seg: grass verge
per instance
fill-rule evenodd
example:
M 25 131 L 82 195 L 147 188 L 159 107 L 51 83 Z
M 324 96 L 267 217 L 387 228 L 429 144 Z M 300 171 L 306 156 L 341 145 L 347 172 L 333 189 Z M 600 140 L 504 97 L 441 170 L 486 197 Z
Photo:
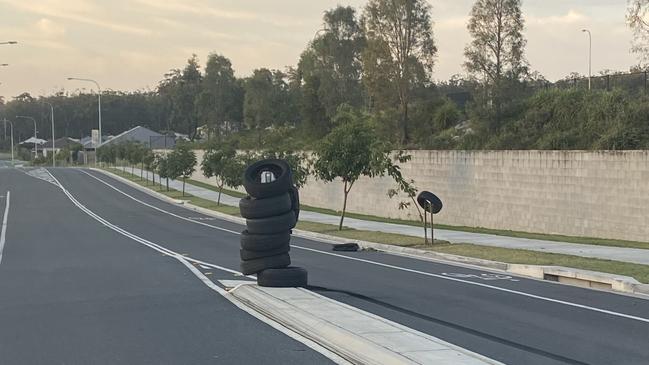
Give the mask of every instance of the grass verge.
M 357 230 L 346 226 L 341 232 L 336 225 L 332 225 L 313 222 L 300 221 L 296 228 L 303 230 L 344 238 L 422 249 L 437 252 L 515 264 L 564 266 L 579 269 L 603 272 L 633 277 L 643 283 L 649 283 L 649 266 L 645 265 L 559 254 L 467 244 L 451 244 L 444 241 L 436 241 L 436 245 L 424 245 L 422 238 L 410 236 L 371 231 Z M 187 200 L 193 204 L 208 209 L 235 216 L 240 216 L 238 208 L 224 205 L 217 206 L 215 202 L 186 194 L 182 196 L 182 192 L 171 189 L 167 192 L 164 186 L 155 186 L 135 175 L 116 169 L 108 168 L 107 170 L 140 185 L 175 199 Z
M 488 234 L 511 237 L 544 240 L 558 242 L 564 242 L 605 246 L 631 248 L 649 249 L 649 242 L 643 242 L 585 237 L 558 235 L 494 229 L 475 227 L 445 225 L 436 223 L 435 228 L 464 232 Z M 378 222 L 415 226 L 420 227 L 421 223 L 420 221 L 386 218 L 370 215 L 346 212 L 346 217 Z M 310 206 L 302 204 L 301 207 L 302 210 L 332 215 L 340 215 L 340 211 Z M 218 193 L 218 188 L 213 185 L 190 179 L 186 182 Z M 227 189 L 223 189 L 223 193 L 231 196 L 240 198 L 246 195 L 240 192 Z

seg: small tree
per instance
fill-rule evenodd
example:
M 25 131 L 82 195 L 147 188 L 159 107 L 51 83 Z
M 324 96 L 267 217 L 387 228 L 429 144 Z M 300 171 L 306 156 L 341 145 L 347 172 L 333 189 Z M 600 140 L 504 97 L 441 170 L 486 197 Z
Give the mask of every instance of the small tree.
M 394 171 L 398 171 L 398 166 L 393 165 L 390 152 L 386 145 L 382 144 L 373 128 L 369 125 L 367 115 L 356 112 L 350 115 L 348 111 L 344 111 L 347 120 L 332 130 L 315 149 L 314 169 L 317 177 L 327 182 L 332 181 L 337 178 L 342 179 L 344 197 L 341 217 L 338 230 L 342 230 L 347 204 L 348 195 L 357 179 L 362 176 L 372 177 L 381 176 Z
M 183 186 L 182 187 L 182 195 L 185 196 L 185 191 L 186 179 L 190 177 L 193 173 L 197 162 L 195 153 L 190 148 L 189 143 L 179 143 L 174 150 L 168 157 L 168 178 L 177 179 L 178 177 L 182 177 Z
M 169 157 L 167 156 L 161 155 L 158 157 L 157 166 L 157 171 L 161 181 L 164 178 L 166 178 L 166 191 L 169 191 Z
M 230 147 L 224 147 L 224 148 L 212 150 L 205 154 L 202 161 L 201 166 L 204 175 L 208 178 L 215 177 L 217 182 L 217 186 L 219 190 L 217 205 L 220 205 L 220 201 L 223 187 L 226 185 L 230 187 L 235 188 L 243 184 L 242 177 L 243 171 L 245 167 L 240 157 L 238 157 L 235 149 Z
M 142 158 L 142 163 L 143 167 L 146 171 L 146 179 L 148 185 L 148 175 L 150 170 L 152 170 L 152 167 L 155 161 L 155 156 L 152 150 L 146 149 Z

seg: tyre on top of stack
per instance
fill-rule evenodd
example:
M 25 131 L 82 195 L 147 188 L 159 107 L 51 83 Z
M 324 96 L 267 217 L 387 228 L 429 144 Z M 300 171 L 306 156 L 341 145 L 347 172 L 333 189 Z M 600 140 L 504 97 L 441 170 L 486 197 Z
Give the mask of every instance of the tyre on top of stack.
M 258 284 L 264 286 L 285 287 L 306 286 L 307 280 L 306 270 L 300 268 L 290 267 L 290 237 L 291 231 L 296 225 L 299 214 L 299 195 L 297 189 L 294 185 L 292 172 L 287 162 L 283 160 L 270 159 L 256 162 L 250 165 L 244 172 L 244 188 L 249 195 L 241 199 L 239 204 L 241 216 L 245 218 L 247 229 L 241 233 L 241 271 L 246 275 L 257 274 Z

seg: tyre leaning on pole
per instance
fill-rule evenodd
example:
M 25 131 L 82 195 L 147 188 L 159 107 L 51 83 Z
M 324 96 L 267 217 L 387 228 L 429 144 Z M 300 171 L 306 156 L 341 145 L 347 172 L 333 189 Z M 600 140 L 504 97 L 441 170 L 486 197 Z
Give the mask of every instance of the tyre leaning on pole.
M 290 267 L 290 238 L 291 230 L 295 227 L 299 213 L 299 197 L 297 189 L 294 185 L 292 171 L 286 161 L 273 159 L 259 161 L 249 165 L 244 174 L 244 187 L 249 195 L 240 200 L 239 206 L 242 217 L 246 219 L 247 229 L 241 233 L 241 248 L 240 252 L 242 273 L 246 275 L 256 274 L 259 286 L 284 287 L 307 286 L 307 271 L 301 268 Z

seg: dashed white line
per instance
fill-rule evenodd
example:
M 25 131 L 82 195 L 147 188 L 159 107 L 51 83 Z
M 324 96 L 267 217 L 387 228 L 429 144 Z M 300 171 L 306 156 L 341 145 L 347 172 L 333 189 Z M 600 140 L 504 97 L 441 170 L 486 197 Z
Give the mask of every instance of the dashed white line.
M 8 218 L 10 203 L 10 191 L 7 191 L 6 197 L 5 208 L 3 216 L 2 226 L 0 232 L 0 263 L 2 262 L 3 252 L 5 244 L 6 238 L 6 233 L 8 222 Z

